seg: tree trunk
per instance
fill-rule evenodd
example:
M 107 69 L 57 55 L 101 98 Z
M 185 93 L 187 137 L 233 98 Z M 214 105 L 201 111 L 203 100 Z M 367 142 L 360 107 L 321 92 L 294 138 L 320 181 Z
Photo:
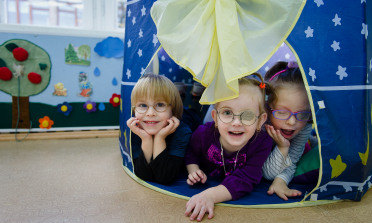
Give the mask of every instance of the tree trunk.
M 18 124 L 18 128 L 24 128 L 28 129 L 31 127 L 30 124 L 29 104 L 29 97 L 19 97 L 20 115 L 19 121 Z M 12 128 L 16 128 L 17 121 L 18 117 L 18 113 L 17 96 L 12 96 Z

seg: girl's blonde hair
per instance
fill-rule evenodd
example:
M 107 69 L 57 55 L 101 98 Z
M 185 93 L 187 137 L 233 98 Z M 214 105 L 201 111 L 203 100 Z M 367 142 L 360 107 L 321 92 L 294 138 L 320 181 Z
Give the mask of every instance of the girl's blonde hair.
M 260 93 L 259 98 L 258 96 L 259 110 L 260 114 L 262 114 L 266 112 L 265 107 L 265 85 L 264 81 L 262 77 L 259 73 L 254 73 L 248 76 L 243 78 L 238 79 L 240 88 L 241 87 L 244 86 L 257 87 Z M 250 76 L 253 75 L 259 78 L 261 81 L 258 80 L 253 77 Z
M 181 120 L 183 109 L 183 104 L 178 90 L 171 80 L 166 77 L 162 75 L 148 74 L 144 74 L 138 81 L 134 87 L 132 91 L 131 98 L 131 103 L 134 107 L 139 100 L 147 99 L 151 99 L 155 100 L 159 98 L 163 99 L 166 103 L 171 105 L 172 111 L 172 115 Z
M 259 110 L 260 114 L 264 113 L 266 112 L 265 107 L 265 85 L 262 76 L 258 73 L 254 73 L 250 75 L 249 76 L 238 79 L 239 87 L 249 86 L 250 87 L 257 87 L 260 93 L 259 98 L 258 96 Z M 261 81 L 260 81 L 256 79 L 252 76 L 251 75 L 257 76 Z M 218 103 L 214 106 L 217 108 L 219 103 Z
M 265 85 L 264 81 L 262 77 L 259 73 L 254 73 L 250 75 L 239 79 L 238 80 L 238 81 L 240 89 L 245 87 L 254 87 L 259 92 L 255 91 L 253 93 L 253 90 L 248 88 L 246 89 L 251 92 L 250 93 L 254 94 L 258 94 L 256 99 L 258 99 L 259 107 L 259 114 L 261 120 L 262 114 L 266 113 L 265 104 Z M 260 131 L 261 126 L 257 126 L 257 131 Z M 215 105 L 215 109 L 217 110 L 219 102 Z M 261 81 L 258 80 L 251 75 L 258 77 Z

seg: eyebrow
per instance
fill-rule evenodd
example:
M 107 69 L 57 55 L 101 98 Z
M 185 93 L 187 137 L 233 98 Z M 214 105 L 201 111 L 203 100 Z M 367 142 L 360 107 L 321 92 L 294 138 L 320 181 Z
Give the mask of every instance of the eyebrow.
M 299 112 L 308 111 L 306 112 L 311 112 L 311 107 L 308 109 L 297 109 L 294 111 L 292 111 L 286 108 L 282 109 L 272 109 L 275 110 L 281 110 L 290 111 L 294 113 Z
M 236 111 L 240 114 L 244 111 L 250 110 L 250 111 L 254 112 L 252 108 L 250 107 L 246 108 Z M 222 107 L 219 109 L 227 108 L 231 110 L 233 110 L 233 109 L 227 106 L 226 107 Z

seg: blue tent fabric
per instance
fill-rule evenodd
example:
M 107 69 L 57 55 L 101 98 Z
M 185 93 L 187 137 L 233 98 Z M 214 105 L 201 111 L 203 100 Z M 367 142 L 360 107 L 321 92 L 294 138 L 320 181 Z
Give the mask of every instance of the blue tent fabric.
M 365 153 L 367 149 L 369 129 L 371 124 L 369 94 L 366 67 L 366 37 L 362 32 L 363 24 L 366 24 L 366 3 L 346 1 L 326 2 L 320 5 L 308 1 L 296 26 L 287 39 L 288 43 L 292 46 L 300 59 L 310 88 L 315 110 L 318 133 L 321 140 L 321 146 L 323 165 L 323 172 L 321 186 L 331 182 L 345 182 L 344 185 L 353 183 L 362 185 L 371 173 L 371 165 L 362 165 L 359 153 Z M 334 192 L 340 191 L 337 198 L 358 200 L 362 197 L 357 194 L 364 194 L 368 188 L 368 183 L 359 188 L 355 186 L 345 189 L 341 186 L 330 183 L 326 190 L 319 189 L 313 193 L 318 193 L 318 199 L 334 199 Z M 342 163 L 346 164 L 346 169 L 336 177 L 332 177 L 332 168 L 330 160 L 336 160 L 340 155 Z M 352 90 L 356 86 L 362 86 L 360 90 Z M 307 34 L 305 30 L 311 30 L 312 36 Z M 337 18 L 342 18 L 339 22 Z
M 128 1 L 127 10 L 126 26 L 124 42 L 124 60 L 121 95 L 122 103 L 120 118 L 120 135 L 119 139 L 121 151 L 123 156 L 123 164 L 133 172 L 133 168 L 130 156 L 130 129 L 126 126 L 126 122 L 131 116 L 131 109 L 130 96 L 134 85 L 142 74 L 144 74 L 146 68 L 152 57 L 159 47 L 160 44 L 156 37 L 156 28 L 151 18 L 150 11 L 153 1 L 145 0 L 147 1 L 139 1 L 132 4 Z
M 311 193 L 316 196 L 318 200 L 337 200 L 341 199 L 360 200 L 366 192 L 372 185 L 372 154 L 369 150 L 369 138 L 371 138 L 372 76 L 372 2 L 343 0 L 336 1 L 308 0 L 298 21 L 287 40 L 288 45 L 292 50 L 306 78 L 315 115 L 316 130 L 320 140 L 320 145 L 322 165 L 320 171 L 322 175 L 318 187 L 313 191 L 316 185 L 289 184 L 290 188 L 294 188 L 302 191 L 303 195 Z M 154 0 L 128 1 L 124 50 L 124 63 L 121 94 L 122 102 L 120 117 L 120 134 L 119 141 L 124 167 L 133 172 L 130 148 L 130 132 L 125 122 L 131 117 L 131 110 L 130 97 L 133 86 L 144 72 L 152 57 L 160 45 L 156 38 L 156 29 L 149 12 Z M 290 199 L 285 201 L 275 196 L 268 196 L 267 192 L 270 182 L 263 180 L 254 190 L 243 198 L 236 201 L 230 201 L 225 203 L 238 205 L 282 204 L 301 201 L 305 196 Z M 208 184 L 191 187 L 186 184 L 186 175 L 180 175 L 179 179 L 169 187 L 148 182 L 152 186 L 177 194 L 190 197 L 210 186 L 218 185 L 221 179 L 208 179 Z M 182 81 L 184 78 L 171 74 L 169 65 L 164 65 L 160 60 L 160 71 L 174 81 Z M 158 54 L 161 60 L 162 54 L 160 50 Z M 173 65 L 172 70 L 177 69 L 177 65 Z M 311 199 L 308 195 L 306 200 Z

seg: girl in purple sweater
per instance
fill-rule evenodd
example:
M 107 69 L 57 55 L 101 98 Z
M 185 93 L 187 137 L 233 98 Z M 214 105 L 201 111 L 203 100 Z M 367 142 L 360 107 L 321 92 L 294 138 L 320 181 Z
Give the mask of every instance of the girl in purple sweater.
M 200 193 L 195 195 L 187 202 L 185 215 L 190 217 L 191 221 L 197 217 L 198 222 L 203 218 L 204 214 L 209 213 L 208 218 L 212 218 L 215 203 L 238 199 L 253 190 L 253 186 L 258 184 L 262 177 L 262 166 L 269 155 L 271 151 L 272 141 L 269 135 L 261 130 L 261 127 L 267 118 L 264 105 L 265 89 L 261 75 L 253 74 L 260 78 L 262 82 L 252 78 L 243 78 L 239 79 L 239 97 L 237 98 L 217 103 L 211 114 L 214 121 L 199 127 L 193 134 L 185 155 L 185 161 L 189 175 L 188 176 L 187 183 L 192 186 L 197 183 L 205 183 L 207 180 L 207 175 L 214 176 L 224 176 L 225 178 L 221 184 L 215 187 L 210 188 Z

